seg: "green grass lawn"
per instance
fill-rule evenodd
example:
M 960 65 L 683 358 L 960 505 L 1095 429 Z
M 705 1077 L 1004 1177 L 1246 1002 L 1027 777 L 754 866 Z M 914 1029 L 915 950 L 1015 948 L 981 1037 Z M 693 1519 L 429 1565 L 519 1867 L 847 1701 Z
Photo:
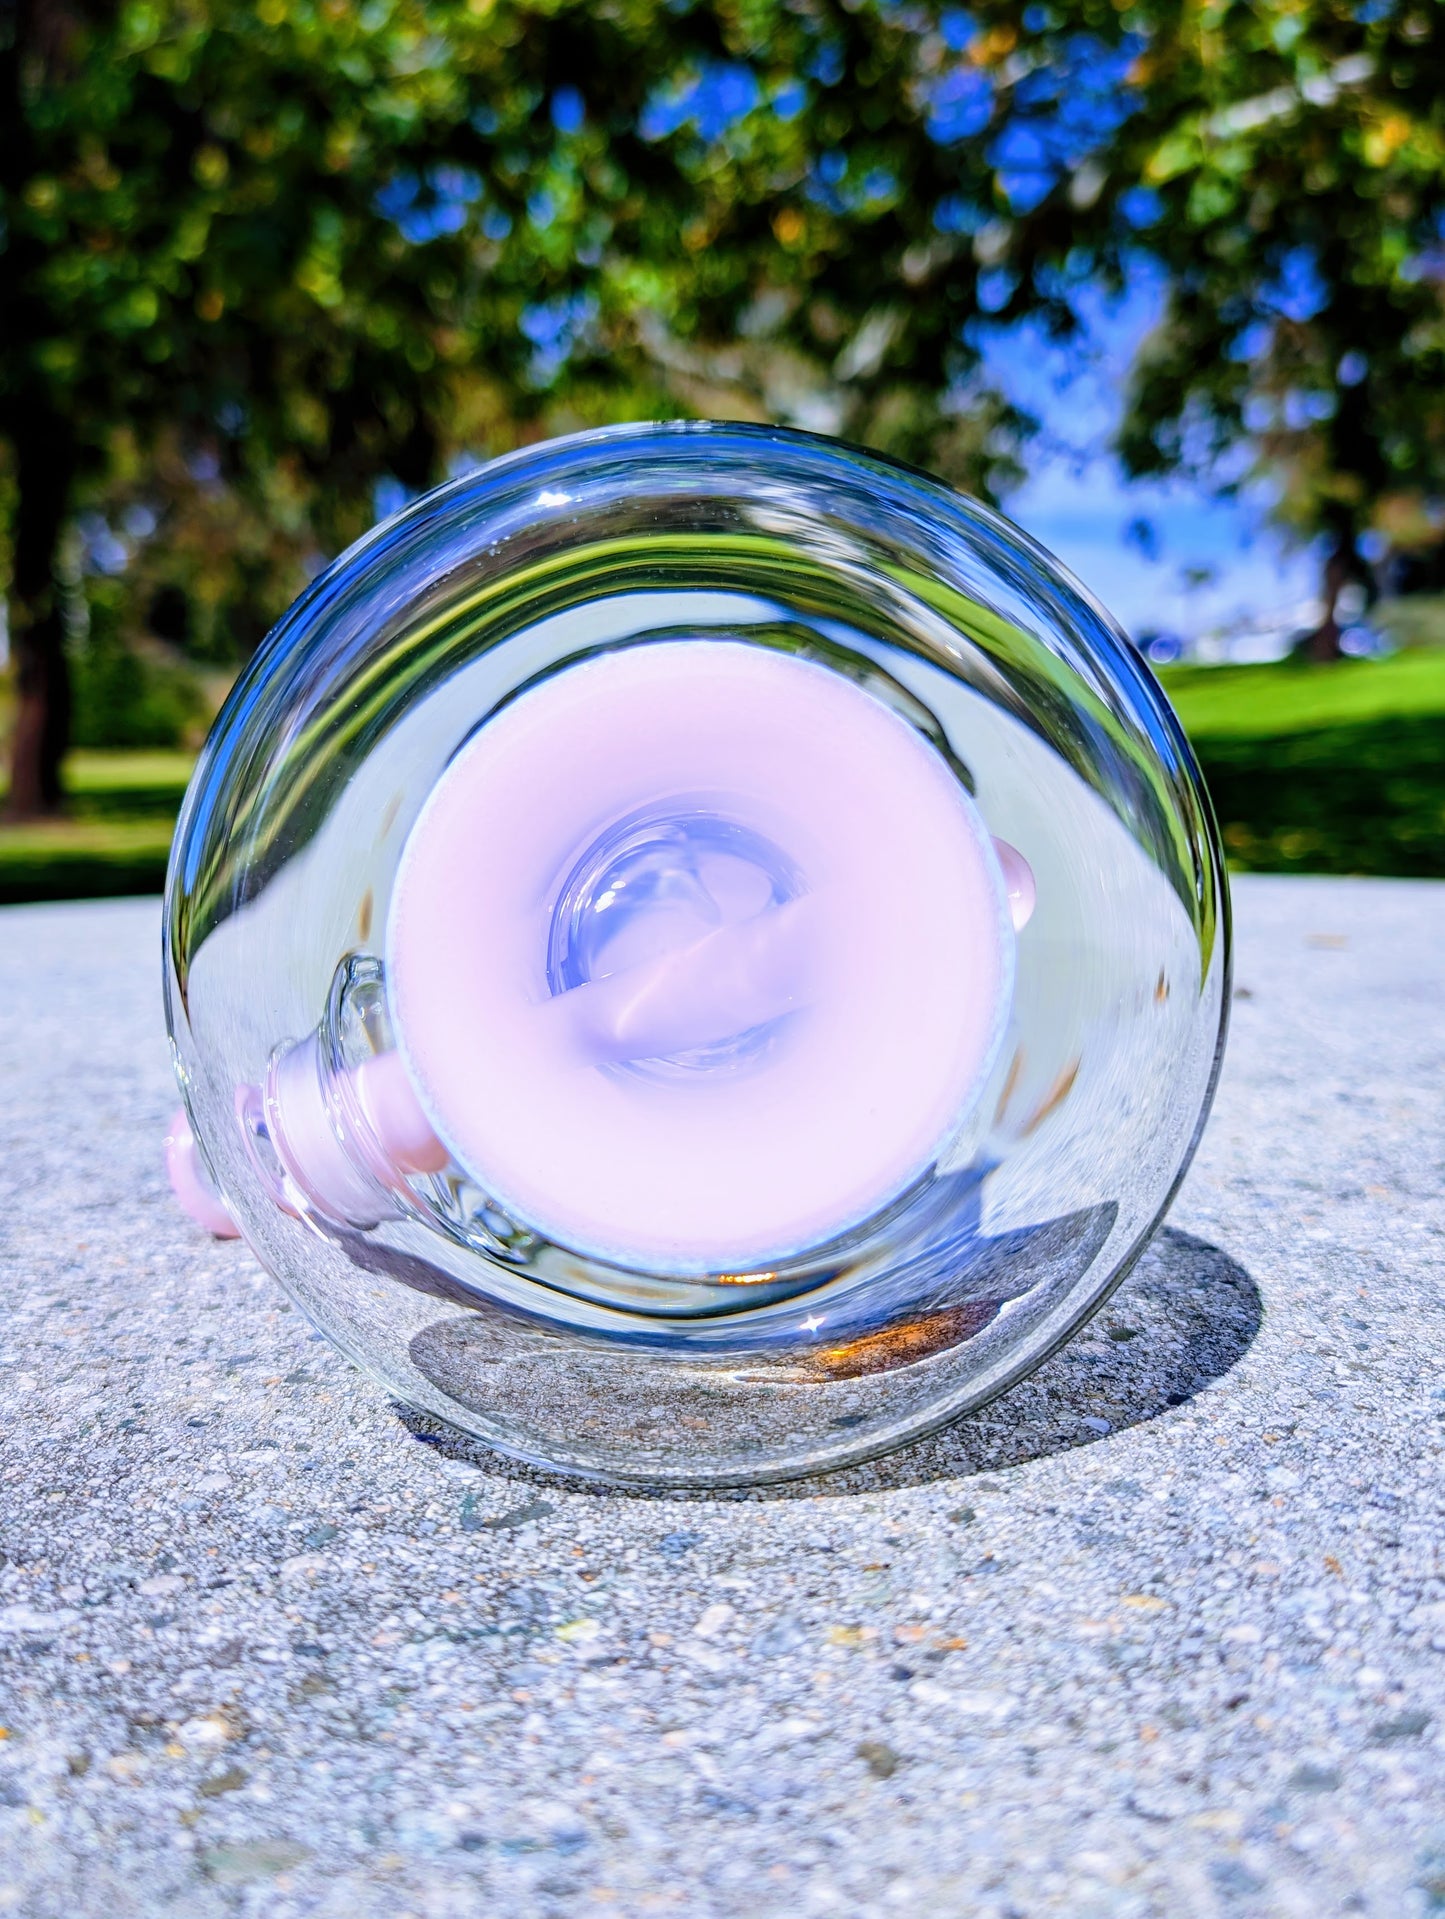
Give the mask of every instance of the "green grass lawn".
M 77 751 L 67 762 L 68 816 L 27 826 L 0 824 L 0 903 L 157 892 L 162 888 L 174 821 L 194 762 L 188 753 L 157 751 Z
M 1383 661 L 1171 669 L 1162 676 L 1201 760 L 1233 867 L 1243 870 L 1445 877 L 1445 649 L 1403 652 Z
M 1161 675 L 1201 758 L 1232 865 L 1241 870 L 1445 876 L 1445 648 L 1405 651 L 1381 662 L 1170 669 Z M 0 902 L 156 892 L 162 887 L 173 824 L 192 764 L 184 752 L 83 752 L 72 755 L 68 767 L 69 816 L 33 826 L 0 826 Z
M 1445 650 L 1401 653 L 1380 661 L 1349 660 L 1323 665 L 1288 662 L 1264 666 L 1213 667 L 1187 666 L 1163 669 L 1160 676 L 1190 735 L 1201 739 L 1277 737 L 1391 719 L 1445 716 Z

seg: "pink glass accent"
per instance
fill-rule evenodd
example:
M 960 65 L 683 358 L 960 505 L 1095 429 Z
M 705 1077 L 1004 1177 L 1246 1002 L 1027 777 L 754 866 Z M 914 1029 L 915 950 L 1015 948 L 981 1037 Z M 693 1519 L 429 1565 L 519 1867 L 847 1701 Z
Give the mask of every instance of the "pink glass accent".
M 875 1214 L 925 1172 L 971 1108 L 994 1059 L 1012 994 L 1013 935 L 1000 860 L 967 793 L 938 754 L 905 721 L 844 677 L 796 657 L 741 643 L 691 641 L 629 648 L 575 665 L 514 699 L 467 744 L 435 787 L 404 849 L 387 933 L 387 989 L 400 1050 L 425 1116 L 457 1161 L 516 1218 L 581 1251 L 669 1270 L 743 1269 L 819 1244 Z M 786 900 L 745 860 L 721 855 L 699 867 L 702 905 L 671 897 L 664 879 L 585 981 L 559 993 L 547 959 L 559 901 L 587 851 L 633 820 L 723 822 L 742 844 L 775 847 L 797 881 Z
M 1016 931 L 1021 931 L 1033 914 L 1036 902 L 1036 885 L 1032 869 L 1015 847 L 1000 839 L 995 839 L 994 848 L 1003 876 L 1012 925 Z
M 411 1172 L 436 1173 L 447 1165 L 448 1152 L 436 1136 L 419 1103 L 400 1056 L 394 1050 L 363 1062 L 352 1077 L 364 1112 L 386 1163 L 380 1170 L 387 1184 L 398 1184 L 400 1176 Z
M 323 1069 L 320 1043 L 314 1035 L 283 1051 L 270 1066 L 263 1095 L 252 1086 L 239 1089 L 236 1108 L 244 1130 L 253 1133 L 260 1118 L 276 1158 L 271 1167 L 252 1149 L 257 1168 L 285 1211 L 307 1207 L 332 1220 L 359 1226 L 371 1225 L 394 1210 L 389 1194 L 413 1173 L 441 1171 L 449 1157 L 420 1107 L 400 1056 L 394 1050 L 365 1061 L 355 1071 L 328 1076 Z
M 370 1162 L 366 1141 L 359 1135 L 347 1142 L 339 1134 L 323 1080 L 318 1042 L 312 1038 L 288 1049 L 272 1063 L 265 1090 L 265 1121 L 279 1161 L 307 1201 L 325 1216 L 359 1225 L 373 1224 L 389 1210 Z
M 227 1208 L 211 1186 L 200 1162 L 195 1140 L 184 1107 L 178 1105 L 171 1118 L 164 1142 L 166 1168 L 173 1194 L 181 1207 L 193 1221 L 218 1238 L 227 1239 L 239 1237 L 239 1231 Z

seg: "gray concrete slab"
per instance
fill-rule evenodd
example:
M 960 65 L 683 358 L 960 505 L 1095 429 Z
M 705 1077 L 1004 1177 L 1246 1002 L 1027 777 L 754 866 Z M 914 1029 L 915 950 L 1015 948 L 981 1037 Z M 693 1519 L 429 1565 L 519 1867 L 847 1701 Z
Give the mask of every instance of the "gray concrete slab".
M 1445 1909 L 1445 1365 L 1445 967 L 1445 886 L 1252 879 L 1238 886 L 1239 960 L 1233 1043 L 1214 1120 L 1166 1234 L 1088 1334 L 984 1416 L 868 1470 L 748 1497 L 664 1498 L 573 1489 L 435 1442 L 317 1339 L 243 1248 L 209 1243 L 170 1207 L 157 1148 L 172 1096 L 158 1007 L 155 903 L 9 910 L 0 917 L 0 1912 L 51 1915 L 772 1915 L 1420 1914 Z

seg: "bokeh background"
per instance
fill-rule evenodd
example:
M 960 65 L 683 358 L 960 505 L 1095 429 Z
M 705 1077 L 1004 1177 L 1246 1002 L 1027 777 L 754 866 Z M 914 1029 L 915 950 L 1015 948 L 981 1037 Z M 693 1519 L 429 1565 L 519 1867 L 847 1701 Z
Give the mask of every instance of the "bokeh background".
M 0 788 L 0 900 L 156 890 L 192 756 L 231 680 L 291 598 L 349 542 L 423 489 L 526 441 L 609 421 L 678 415 L 777 421 L 881 447 L 995 503 L 1058 552 L 1117 615 L 1167 684 L 1202 757 L 1234 863 L 1261 870 L 1445 875 L 1445 0 L 1034 0 L 966 7 L 846 0 L 0 0 Z

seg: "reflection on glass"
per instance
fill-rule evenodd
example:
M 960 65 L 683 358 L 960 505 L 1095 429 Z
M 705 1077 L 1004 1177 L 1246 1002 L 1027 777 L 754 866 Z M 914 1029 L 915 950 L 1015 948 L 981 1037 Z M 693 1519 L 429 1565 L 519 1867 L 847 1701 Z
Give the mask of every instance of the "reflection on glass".
M 1227 999 L 1228 909 L 1215 831 L 1198 774 L 1161 692 L 1106 616 L 1045 554 L 998 518 L 928 479 L 855 450 L 772 429 L 625 428 L 526 450 L 419 502 L 336 563 L 286 617 L 235 690 L 202 757 L 177 836 L 167 900 L 167 994 L 180 1078 L 202 1159 L 245 1235 L 313 1319 L 396 1394 L 520 1457 L 583 1473 L 703 1485 L 814 1471 L 887 1449 L 980 1404 L 1033 1366 L 1108 1295 L 1156 1223 L 1189 1159 L 1214 1084 Z

